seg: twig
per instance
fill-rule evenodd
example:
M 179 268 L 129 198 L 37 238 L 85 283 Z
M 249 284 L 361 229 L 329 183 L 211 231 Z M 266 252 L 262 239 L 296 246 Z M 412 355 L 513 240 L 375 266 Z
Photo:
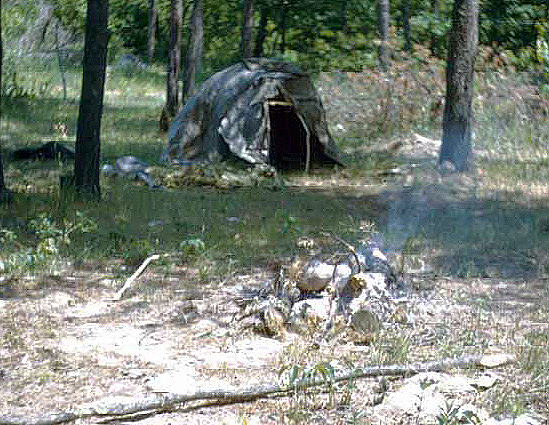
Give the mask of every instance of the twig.
M 156 260 L 162 257 L 158 254 L 153 254 L 145 259 L 139 267 L 126 281 L 121 289 L 114 295 L 113 300 L 118 301 L 122 299 L 131 286 L 134 281 L 143 273 L 145 269 L 151 262 Z
M 289 393 L 297 388 L 302 389 L 326 384 L 363 378 L 383 376 L 409 376 L 422 372 L 442 371 L 458 368 L 466 369 L 477 368 L 493 368 L 502 366 L 514 362 L 513 356 L 508 355 L 498 355 L 494 356 L 467 356 L 454 359 L 443 359 L 438 361 L 422 362 L 406 365 L 377 366 L 360 368 L 336 376 L 330 381 L 320 378 L 299 380 L 292 384 L 263 384 L 246 387 L 208 389 L 198 388 L 186 394 L 165 394 L 127 401 L 113 400 L 102 400 L 71 411 L 26 419 L 6 416 L 0 418 L 0 425 L 50 425 L 68 422 L 88 417 L 117 416 L 127 416 L 141 412 L 154 411 L 162 411 L 182 403 L 199 400 L 218 400 L 220 404 L 247 401 L 253 400 L 271 395 Z
M 338 236 L 332 233 L 326 232 L 319 233 L 323 236 L 332 238 L 343 245 L 352 253 L 357 264 L 357 273 L 361 273 L 361 266 L 359 257 L 354 246 Z

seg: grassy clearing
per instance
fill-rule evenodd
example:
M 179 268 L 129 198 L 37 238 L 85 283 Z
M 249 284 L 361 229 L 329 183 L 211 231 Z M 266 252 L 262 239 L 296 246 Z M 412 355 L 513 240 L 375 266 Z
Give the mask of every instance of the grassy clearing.
M 373 363 L 393 363 L 500 348 L 518 355 L 518 368 L 509 372 L 509 385 L 485 394 L 492 413 L 515 414 L 532 409 L 547 414 L 549 351 L 548 333 L 549 313 L 547 306 L 549 267 L 549 185 L 547 100 L 520 76 L 495 72 L 477 74 L 475 142 L 477 170 L 466 176 L 440 176 L 433 168 L 433 158 L 405 158 L 386 149 L 388 141 L 408 140 L 412 130 L 435 138 L 440 132 L 441 68 L 429 67 L 417 72 L 417 64 L 407 63 L 398 68 L 389 82 L 374 74 L 322 74 L 317 78 L 333 130 L 349 168 L 310 176 L 284 175 L 286 184 L 276 190 L 263 187 L 248 187 L 226 190 L 209 187 L 186 186 L 168 190 L 152 190 L 123 181 L 102 180 L 103 200 L 100 204 L 86 204 L 63 198 L 58 191 L 59 175 L 65 173 L 73 164 L 9 161 L 10 150 L 54 139 L 71 144 L 75 137 L 79 89 L 79 70 L 69 72 L 66 102 L 56 74 L 38 72 L 34 77 L 48 82 L 49 92 L 31 99 L 6 100 L 2 109 L 2 144 L 7 185 L 17 193 L 14 204 L 0 209 L 1 274 L 6 275 L 52 273 L 68 264 L 100 266 L 121 263 L 134 266 L 153 253 L 180 253 L 180 262 L 196 269 L 197 281 L 221 280 L 234 269 L 263 268 L 275 259 L 310 253 L 296 243 L 301 236 L 317 237 L 322 230 L 335 233 L 350 241 L 365 239 L 378 232 L 394 262 L 412 278 L 417 271 L 451 279 L 447 298 L 472 308 L 458 324 L 451 319 L 434 324 L 433 345 L 417 344 L 419 336 L 411 330 L 384 331 L 367 354 Z M 157 127 L 164 94 L 164 76 L 160 70 L 108 70 L 101 148 L 104 163 L 119 156 L 132 154 L 156 165 L 165 142 Z M 307 347 L 295 346 L 281 358 L 281 365 L 322 362 L 335 356 L 334 352 L 310 352 Z M 280 416 L 303 424 L 310 415 L 308 405 L 289 418 L 289 409 Z M 7 344 L 16 347 L 24 342 L 13 331 Z M 386 174 L 392 168 L 403 168 L 401 173 Z M 349 363 L 358 359 L 349 354 Z

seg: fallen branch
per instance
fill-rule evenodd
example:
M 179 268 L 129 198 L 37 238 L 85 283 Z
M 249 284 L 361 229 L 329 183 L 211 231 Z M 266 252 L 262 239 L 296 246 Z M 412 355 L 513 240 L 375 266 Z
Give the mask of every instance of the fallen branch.
M 468 356 L 455 359 L 445 359 L 438 361 L 422 362 L 406 365 L 375 366 L 359 368 L 347 373 L 338 374 L 330 381 L 319 378 L 298 380 L 292 384 L 265 384 L 245 387 L 210 389 L 199 388 L 186 394 L 166 394 L 150 396 L 143 399 L 108 399 L 89 404 L 81 408 L 66 412 L 27 419 L 7 416 L 0 416 L 0 425 L 50 425 L 68 422 L 88 417 L 115 416 L 127 416 L 141 412 L 160 411 L 167 410 L 178 404 L 199 400 L 217 400 L 221 403 L 230 403 L 253 400 L 271 395 L 289 393 L 297 388 L 302 389 L 332 383 L 364 378 L 383 376 L 409 376 L 422 372 L 444 371 L 452 369 L 491 368 L 503 366 L 513 362 L 514 358 L 509 355 L 501 354 L 490 356 Z
M 114 296 L 112 300 L 117 301 L 121 300 L 129 289 L 134 281 L 143 273 L 146 268 L 151 262 L 159 259 L 162 256 L 158 254 L 154 254 L 146 258 L 136 271 L 127 279 L 123 286 Z

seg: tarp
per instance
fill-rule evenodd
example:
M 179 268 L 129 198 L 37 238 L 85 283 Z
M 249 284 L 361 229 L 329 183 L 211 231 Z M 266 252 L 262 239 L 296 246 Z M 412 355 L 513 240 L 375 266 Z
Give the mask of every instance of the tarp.
M 173 120 L 168 132 L 168 144 L 162 159 L 175 161 L 224 159 L 233 156 L 251 164 L 267 163 L 280 167 L 288 166 L 305 168 L 312 164 L 339 164 L 336 148 L 327 127 L 323 105 L 308 75 L 295 65 L 272 59 L 248 59 L 213 75 L 187 102 Z

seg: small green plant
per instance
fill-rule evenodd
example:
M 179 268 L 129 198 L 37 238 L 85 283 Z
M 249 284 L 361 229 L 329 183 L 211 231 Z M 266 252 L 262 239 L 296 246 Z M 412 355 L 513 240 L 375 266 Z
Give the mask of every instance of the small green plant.
M 206 248 L 204 241 L 198 238 L 193 239 L 187 239 L 179 243 L 179 249 L 184 257 L 190 258 L 194 258 L 200 256 L 205 252 Z
M 93 220 L 86 218 L 82 212 L 77 211 L 74 221 L 65 219 L 61 227 L 53 221 L 51 217 L 43 213 L 36 218 L 30 221 L 30 226 L 34 231 L 38 238 L 38 242 L 36 248 L 36 254 L 39 259 L 46 259 L 53 256 L 59 255 L 61 250 L 70 246 L 71 242 L 71 237 L 76 233 L 89 233 L 96 230 L 97 226 Z
M 29 221 L 29 227 L 37 238 L 36 243 L 31 246 L 20 241 L 17 234 L 13 231 L 5 229 L 0 229 L 0 242 L 4 248 L 0 262 L 0 271 L 5 272 L 16 269 L 32 269 L 38 265 L 42 265 L 56 257 L 67 253 L 76 235 L 93 232 L 97 227 L 94 221 L 86 217 L 80 212 L 76 212 L 74 220 L 65 219 L 60 226 L 48 215 L 44 213 Z
M 132 265 L 136 265 L 144 261 L 153 251 L 153 244 L 149 240 L 145 239 L 140 239 L 134 240 L 132 239 L 127 247 L 122 250 L 122 256 L 126 264 Z
M 482 422 L 476 413 L 470 410 L 463 410 L 460 406 L 456 406 L 453 401 L 446 400 L 446 404 L 444 409 L 441 409 L 441 411 L 436 417 L 438 425 L 456 425 L 465 424 L 476 425 L 480 425 Z
M 302 228 L 298 223 L 298 219 L 292 215 L 285 211 L 279 211 L 281 210 L 275 212 L 276 224 L 280 226 L 279 229 L 283 234 L 293 236 L 300 234 L 302 232 Z
M 304 367 L 296 364 L 283 366 L 279 373 L 279 377 L 286 376 L 288 385 L 293 388 L 295 401 L 299 402 L 302 396 L 304 397 L 303 401 L 307 401 L 308 396 L 311 394 L 310 388 L 318 381 L 327 385 L 329 390 L 330 398 L 330 404 L 334 405 L 334 391 L 335 369 L 328 361 L 322 361 L 314 364 L 312 367 Z

